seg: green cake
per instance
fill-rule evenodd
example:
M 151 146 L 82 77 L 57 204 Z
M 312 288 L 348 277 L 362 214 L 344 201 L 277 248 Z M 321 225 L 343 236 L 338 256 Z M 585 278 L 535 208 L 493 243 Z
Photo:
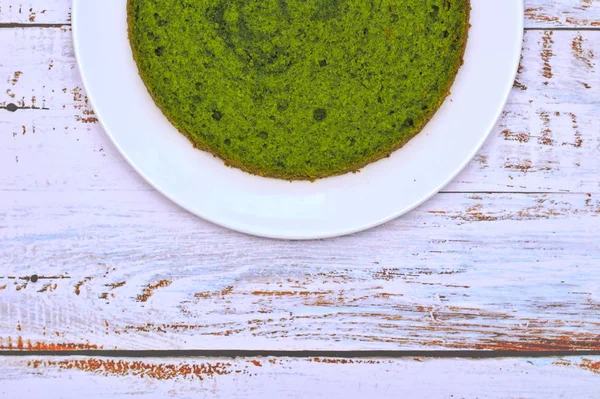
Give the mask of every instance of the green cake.
M 226 164 L 262 176 L 292 180 L 312 180 L 350 172 L 389 155 L 419 133 L 445 99 L 461 65 L 468 34 L 470 7 L 469 0 L 128 0 L 129 37 L 140 75 L 157 105 L 176 128 L 198 148 L 222 158 Z

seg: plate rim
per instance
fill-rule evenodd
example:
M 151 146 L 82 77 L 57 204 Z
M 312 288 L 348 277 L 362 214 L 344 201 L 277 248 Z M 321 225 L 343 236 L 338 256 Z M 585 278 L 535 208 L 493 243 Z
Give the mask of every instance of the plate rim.
M 283 231 L 268 231 L 264 229 L 254 229 L 241 225 L 236 225 L 225 220 L 220 220 L 208 214 L 193 210 L 181 200 L 170 194 L 142 170 L 120 145 L 115 136 L 108 127 L 98 107 L 90 89 L 90 84 L 81 58 L 79 26 L 79 6 L 84 0 L 72 0 L 72 36 L 74 51 L 79 73 L 90 102 L 105 133 L 123 158 L 152 188 L 186 211 L 211 223 L 235 231 L 253 236 L 276 239 L 291 240 L 310 240 L 331 238 L 344 236 L 367 230 L 384 224 L 414 210 L 437 194 L 454 179 L 457 175 L 461 173 L 477 154 L 489 137 L 506 107 L 513 85 L 507 85 L 502 96 L 501 106 L 499 106 L 485 131 L 469 155 L 464 157 L 452 173 L 426 195 L 422 196 L 419 200 L 388 215 L 368 223 L 364 223 L 351 228 L 301 234 L 294 232 L 287 234 Z M 521 47 L 524 37 L 524 0 L 516 0 L 520 17 L 517 25 L 514 29 L 519 31 L 518 38 L 519 56 L 522 52 Z M 519 61 L 512 66 L 511 78 L 513 82 L 518 73 Z M 439 114 L 439 108 L 434 115 Z M 444 103 L 451 98 L 447 97 Z

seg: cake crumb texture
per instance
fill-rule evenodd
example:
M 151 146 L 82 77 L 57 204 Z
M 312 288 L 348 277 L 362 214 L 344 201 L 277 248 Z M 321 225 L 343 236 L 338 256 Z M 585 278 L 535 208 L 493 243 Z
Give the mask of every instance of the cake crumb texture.
M 140 75 L 157 105 L 171 122 L 198 148 L 222 158 L 226 164 L 258 175 L 293 180 L 311 180 L 354 171 L 393 152 L 419 133 L 446 97 L 461 64 L 469 28 L 470 0 L 128 0 L 129 37 Z

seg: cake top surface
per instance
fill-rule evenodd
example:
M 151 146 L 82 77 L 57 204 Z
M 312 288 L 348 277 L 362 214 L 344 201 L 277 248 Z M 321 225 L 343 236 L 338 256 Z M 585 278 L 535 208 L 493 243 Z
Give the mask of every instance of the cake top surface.
M 416 135 L 437 110 L 447 95 L 461 63 L 468 32 L 469 0 L 128 0 L 130 39 L 140 75 L 157 105 L 169 120 L 199 148 L 213 153 L 228 164 L 259 175 L 287 179 L 315 179 L 349 172 L 388 155 Z

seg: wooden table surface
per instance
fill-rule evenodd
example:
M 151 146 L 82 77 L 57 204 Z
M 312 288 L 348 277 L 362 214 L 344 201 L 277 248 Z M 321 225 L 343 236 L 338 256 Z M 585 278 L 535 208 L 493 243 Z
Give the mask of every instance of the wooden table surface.
M 0 398 L 147 396 L 151 397 L 322 398 L 361 396 L 427 398 L 600 398 L 600 0 L 526 0 L 526 25 L 521 66 L 504 114 L 484 147 L 466 169 L 443 192 L 414 211 L 379 228 L 347 237 L 309 242 L 287 242 L 250 237 L 212 225 L 180 209 L 152 189 L 122 159 L 100 127 L 83 88 L 73 52 L 69 0 L 0 0 Z

